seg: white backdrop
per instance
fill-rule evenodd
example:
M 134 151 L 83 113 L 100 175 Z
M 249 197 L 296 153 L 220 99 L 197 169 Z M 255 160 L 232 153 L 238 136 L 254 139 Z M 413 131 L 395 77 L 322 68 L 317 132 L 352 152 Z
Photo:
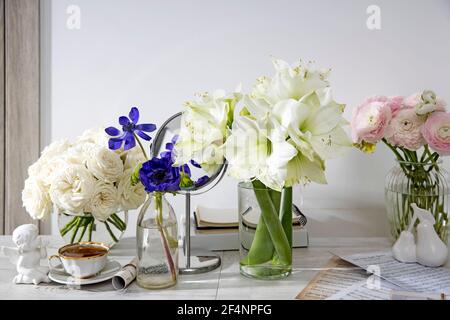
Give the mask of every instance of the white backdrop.
M 115 124 L 119 115 L 127 113 L 131 106 L 139 106 L 145 121 L 160 124 L 171 115 L 182 110 L 183 102 L 191 98 L 194 93 L 219 88 L 231 90 L 241 81 L 247 90 L 258 76 L 272 74 L 271 55 L 293 62 L 299 58 L 315 60 L 320 66 L 333 68 L 331 81 L 337 100 L 348 105 L 346 116 L 350 118 L 352 108 L 371 94 L 405 95 L 430 87 L 449 102 L 450 46 L 450 0 L 419 1 L 403 0 L 339 0 L 302 1 L 284 0 L 217 0 L 165 1 L 137 0 L 52 0 L 50 5 L 43 12 L 51 21 L 51 36 L 43 66 L 48 78 L 48 102 L 45 106 L 46 142 L 65 137 L 75 137 L 87 128 Z M 368 156 L 352 149 L 345 158 L 329 161 L 327 174 L 329 182 L 327 186 L 312 185 L 302 189 L 304 210 L 310 221 L 309 230 L 312 236 L 386 236 L 388 231 L 383 199 L 384 177 L 394 162 L 393 156 L 381 145 L 376 154 Z M 236 182 L 229 177 L 214 190 L 192 201 L 208 206 L 233 208 L 237 206 Z M 368 6 L 374 4 L 381 8 L 381 30 L 369 30 L 366 25 Z M 70 30 L 67 26 L 67 7 L 77 5 L 81 11 L 80 29 Z M 179 215 L 183 209 L 182 198 L 178 197 L 172 201 Z M 135 213 L 128 232 L 134 234 Z

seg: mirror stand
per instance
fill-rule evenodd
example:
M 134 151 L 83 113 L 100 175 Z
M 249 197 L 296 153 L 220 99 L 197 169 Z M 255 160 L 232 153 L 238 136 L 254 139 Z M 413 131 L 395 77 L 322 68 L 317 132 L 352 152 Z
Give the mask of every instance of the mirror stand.
M 197 255 L 191 255 L 191 236 L 191 194 L 189 193 L 184 194 L 185 198 L 185 232 L 183 242 L 183 254 L 180 255 L 180 259 L 179 263 L 180 267 L 179 270 L 180 274 L 199 274 L 208 272 L 212 271 L 216 269 L 221 266 L 221 261 L 220 257 L 211 252 L 198 253 Z

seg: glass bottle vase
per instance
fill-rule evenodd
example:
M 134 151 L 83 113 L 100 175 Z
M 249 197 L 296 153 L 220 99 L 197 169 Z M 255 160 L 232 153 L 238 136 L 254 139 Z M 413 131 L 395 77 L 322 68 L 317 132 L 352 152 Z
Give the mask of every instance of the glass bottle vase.
M 448 172 L 442 166 L 442 162 L 433 162 L 421 163 L 398 161 L 396 166 L 390 170 L 386 178 L 385 193 L 385 197 L 391 232 L 394 241 L 397 240 L 402 231 L 407 229 L 413 217 L 413 211 L 410 205 L 414 203 L 419 207 L 430 211 L 436 220 L 435 229 L 440 238 L 446 243 L 448 242 L 448 200 L 450 191 L 449 186 L 450 181 Z
M 137 224 L 137 241 L 138 261 L 137 282 L 139 286 L 149 289 L 158 289 L 167 288 L 173 286 L 177 283 L 178 271 L 178 230 L 177 219 L 173 209 L 162 193 L 150 193 L 146 202 L 141 209 Z
M 241 274 L 247 277 L 268 280 L 274 280 L 284 278 L 290 275 L 292 270 L 292 188 L 286 188 L 279 192 L 266 187 L 260 180 L 247 183 L 240 183 L 238 187 L 239 205 L 239 226 L 240 250 L 240 270 Z

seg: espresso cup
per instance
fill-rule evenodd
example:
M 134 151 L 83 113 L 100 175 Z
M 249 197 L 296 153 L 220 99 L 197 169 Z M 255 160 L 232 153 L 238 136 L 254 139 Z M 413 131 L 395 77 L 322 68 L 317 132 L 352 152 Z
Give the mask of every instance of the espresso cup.
M 91 242 L 80 242 L 82 243 L 71 244 L 60 248 L 57 255 L 54 255 L 49 258 L 49 266 L 51 270 L 62 272 L 65 272 L 74 277 L 80 279 L 88 278 L 96 275 L 105 267 L 109 251 L 109 247 L 101 243 Z M 60 260 L 61 266 L 57 266 L 52 263 L 56 260 Z

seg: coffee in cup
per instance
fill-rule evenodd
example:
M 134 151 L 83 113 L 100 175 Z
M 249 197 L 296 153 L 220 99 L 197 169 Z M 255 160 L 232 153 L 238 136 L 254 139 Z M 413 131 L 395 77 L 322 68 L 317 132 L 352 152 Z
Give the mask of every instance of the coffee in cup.
M 83 279 L 97 275 L 105 266 L 107 261 L 107 256 L 109 252 L 109 247 L 101 243 L 91 242 L 83 242 L 74 244 L 67 245 L 59 249 L 57 255 L 54 255 L 49 258 L 49 265 L 51 270 L 58 271 L 64 271 L 72 276 L 76 278 Z M 55 259 L 61 262 L 62 267 L 58 267 L 52 264 Z

